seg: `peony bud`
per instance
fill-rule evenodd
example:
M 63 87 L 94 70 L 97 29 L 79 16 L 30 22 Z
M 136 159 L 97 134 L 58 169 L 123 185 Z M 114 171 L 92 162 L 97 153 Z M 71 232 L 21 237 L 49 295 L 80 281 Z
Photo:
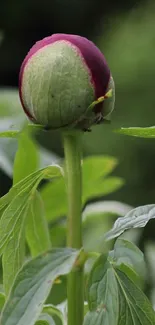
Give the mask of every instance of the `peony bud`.
M 19 81 L 19 90 L 21 102 L 25 112 L 29 118 L 35 123 L 40 124 L 51 129 L 67 127 L 72 128 L 88 129 L 92 125 L 105 119 L 110 115 L 114 105 L 114 83 L 104 56 L 96 46 L 89 40 L 81 36 L 64 34 L 55 34 L 36 43 L 31 49 L 27 55 L 21 67 Z M 109 90 L 112 90 L 112 96 L 109 96 Z

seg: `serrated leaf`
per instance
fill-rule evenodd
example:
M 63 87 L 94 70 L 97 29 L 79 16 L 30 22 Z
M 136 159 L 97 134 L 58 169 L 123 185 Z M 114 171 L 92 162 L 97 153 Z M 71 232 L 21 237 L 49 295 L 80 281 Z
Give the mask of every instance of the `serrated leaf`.
M 115 262 L 111 255 L 107 256 L 103 254 L 98 259 L 95 263 L 91 272 L 88 283 L 88 293 L 89 311 L 86 315 L 84 321 L 84 325 L 131 325 L 155 325 L 155 313 L 149 301 L 140 289 L 132 280 L 132 276 L 128 273 L 127 268 L 121 269 L 122 263 L 118 266 Z M 130 273 L 134 271 L 131 268 Z
M 155 138 L 155 126 L 151 126 L 153 127 L 136 127 L 122 128 L 118 130 L 116 130 L 118 133 L 127 135 L 136 137 L 145 138 Z
M 75 250 L 67 248 L 62 249 L 54 249 L 35 258 L 26 263 L 23 267 L 19 272 L 16 278 L 7 301 L 4 308 L 1 319 L 1 325 L 34 325 L 37 319 L 50 292 L 53 283 L 55 279 L 61 275 L 68 274 L 71 270 L 79 254 L 79 252 Z
M 29 207 L 27 220 L 26 229 L 26 236 L 27 240 L 31 253 L 32 256 L 35 256 L 51 248 L 51 244 L 50 239 L 47 222 L 45 217 L 45 213 L 42 199 L 39 193 L 39 192 L 36 191 L 31 202 Z
M 121 217 L 116 220 L 112 229 L 107 233 L 105 235 L 104 239 L 109 240 L 117 237 L 123 233 L 126 230 L 133 228 L 138 228 L 145 227 L 148 222 L 152 219 L 155 218 L 155 205 L 153 204 L 149 205 L 147 205 L 136 208 L 130 211 L 125 217 Z
M 43 313 L 42 313 L 39 318 L 37 322 L 36 321 L 35 325 L 55 325 L 55 323 L 52 317 L 47 314 Z
M 15 158 L 14 165 L 13 180 L 13 184 L 17 183 L 30 174 L 31 174 L 36 171 L 39 166 L 39 155 L 37 146 L 28 133 L 23 131 L 20 135 L 18 139 L 18 149 Z

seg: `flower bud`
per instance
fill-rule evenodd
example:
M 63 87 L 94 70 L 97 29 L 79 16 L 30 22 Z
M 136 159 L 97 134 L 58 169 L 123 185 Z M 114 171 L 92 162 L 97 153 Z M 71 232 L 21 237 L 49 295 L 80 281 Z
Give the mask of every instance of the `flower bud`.
M 35 123 L 43 125 L 44 127 L 53 129 L 66 127 L 73 128 L 87 129 L 92 125 L 106 119 L 113 109 L 114 103 L 114 83 L 104 56 L 96 46 L 89 40 L 81 36 L 65 34 L 55 34 L 36 43 L 30 50 L 22 64 L 19 79 L 19 90 L 21 102 L 24 110 L 28 117 Z M 112 89 L 112 96 L 105 95 Z

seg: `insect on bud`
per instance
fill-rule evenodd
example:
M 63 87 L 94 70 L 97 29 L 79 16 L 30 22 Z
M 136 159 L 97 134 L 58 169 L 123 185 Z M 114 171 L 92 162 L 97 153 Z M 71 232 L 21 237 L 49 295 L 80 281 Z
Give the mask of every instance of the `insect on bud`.
M 19 90 L 21 102 L 24 110 L 30 120 L 37 124 L 41 124 L 46 128 L 52 129 L 61 128 L 78 128 L 84 130 L 90 128 L 93 124 L 102 122 L 104 119 L 108 118 L 114 107 L 114 83 L 104 56 L 98 48 L 89 40 L 81 36 L 65 34 L 55 34 L 40 41 L 39 41 L 32 47 L 23 62 L 21 67 L 19 79 Z

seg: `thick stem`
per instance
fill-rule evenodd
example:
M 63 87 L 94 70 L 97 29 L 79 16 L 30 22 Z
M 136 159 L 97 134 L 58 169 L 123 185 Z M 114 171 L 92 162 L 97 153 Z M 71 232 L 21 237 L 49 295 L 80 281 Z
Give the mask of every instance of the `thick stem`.
M 64 137 L 65 164 L 65 172 L 67 188 L 68 206 L 67 232 L 67 246 L 78 249 L 82 247 L 82 221 L 81 217 L 82 207 L 82 187 L 81 164 L 81 153 L 80 138 L 80 134 L 76 133 L 70 134 L 65 134 Z M 83 271 L 83 267 L 80 267 L 76 270 L 71 272 L 68 276 L 67 290 L 68 298 L 68 325 L 83 325 L 84 294 Z

